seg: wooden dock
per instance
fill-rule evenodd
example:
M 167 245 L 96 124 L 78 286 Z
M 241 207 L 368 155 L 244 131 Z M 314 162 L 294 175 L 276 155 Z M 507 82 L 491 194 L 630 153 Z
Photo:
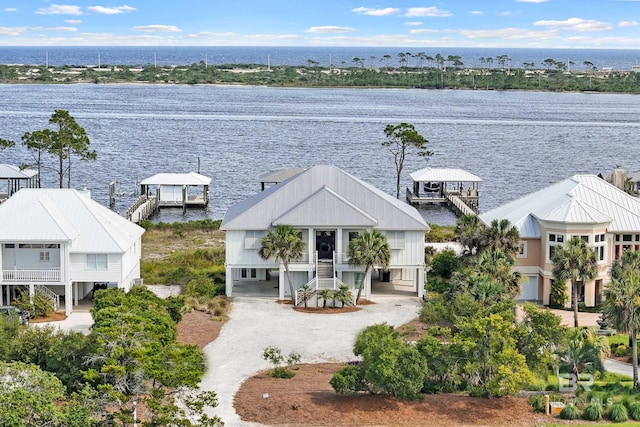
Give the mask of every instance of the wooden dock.
M 413 205 L 426 204 L 446 204 L 458 215 L 477 215 L 478 211 L 478 204 L 479 198 L 477 194 L 472 195 L 462 194 L 458 191 L 449 191 L 445 190 L 431 195 L 417 195 L 407 187 L 406 192 L 406 198 L 409 203 Z
M 146 196 L 148 195 L 142 195 L 130 206 L 125 215 L 127 219 L 137 224 L 141 223 L 142 221 L 146 220 L 159 209 L 158 198 L 157 196 L 151 197 Z

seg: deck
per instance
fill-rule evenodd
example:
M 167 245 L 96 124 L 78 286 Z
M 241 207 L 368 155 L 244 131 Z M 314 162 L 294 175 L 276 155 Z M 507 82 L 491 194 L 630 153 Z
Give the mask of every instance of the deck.
M 462 194 L 458 191 L 449 191 L 445 190 L 439 193 L 432 195 L 416 195 L 411 189 L 407 188 L 406 191 L 406 198 L 409 203 L 413 205 L 424 204 L 448 204 L 455 213 L 459 215 L 476 215 L 478 211 L 479 198 L 477 194 L 473 195 Z

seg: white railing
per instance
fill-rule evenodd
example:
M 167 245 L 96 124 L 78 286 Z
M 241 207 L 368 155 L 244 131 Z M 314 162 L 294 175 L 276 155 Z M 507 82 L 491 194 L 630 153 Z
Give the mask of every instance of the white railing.
M 60 282 L 61 278 L 61 273 L 60 268 L 50 268 L 52 269 L 40 270 L 20 270 L 16 269 L 12 270 L 2 270 L 2 275 L 3 281 L 10 282 Z
M 59 295 L 58 295 L 45 286 L 39 285 L 34 288 L 35 293 L 40 293 L 46 295 L 51 301 L 52 306 L 54 311 L 57 311 L 59 307 L 60 303 L 60 299 Z

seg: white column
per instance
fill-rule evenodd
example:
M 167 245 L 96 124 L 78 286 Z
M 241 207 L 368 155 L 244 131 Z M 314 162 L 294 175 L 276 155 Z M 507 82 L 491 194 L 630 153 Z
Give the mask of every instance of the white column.
M 337 253 L 337 255 L 336 260 L 338 264 L 342 264 L 344 263 L 343 256 L 344 251 L 343 250 L 343 233 L 342 228 L 337 228 L 336 233 L 336 238 L 335 236 L 336 242 L 335 249 Z
M 420 299 L 424 298 L 425 292 L 425 283 L 426 273 L 424 269 L 425 268 L 418 268 L 417 271 L 416 285 L 417 287 L 417 294 Z
M 228 267 L 226 269 L 225 284 L 225 288 L 227 298 L 232 296 L 233 286 L 233 269 Z
M 32 305 L 33 303 L 33 299 L 35 292 L 35 285 L 32 283 L 30 283 L 29 286 L 29 300 Z
M 72 283 L 71 281 L 67 281 L 65 285 L 65 313 L 68 317 L 72 313 L 73 295 Z
M 279 299 L 284 301 L 285 297 L 285 287 L 287 279 L 286 274 L 286 272 L 282 264 L 279 267 Z
M 74 305 L 77 306 L 79 305 L 79 291 L 78 282 L 74 282 L 73 285 L 74 289 L 73 290 L 75 298 L 74 301 Z
M 307 248 L 309 256 L 309 264 L 314 264 L 315 262 L 315 233 L 313 228 L 309 228 L 308 231 L 308 248 Z
M 366 276 L 365 275 L 363 286 L 365 286 L 364 291 L 364 298 L 370 301 L 371 297 L 372 273 L 372 269 L 370 269 Z
M 2 285 L 0 281 L 0 306 L 5 305 L 3 301 L 2 289 Z

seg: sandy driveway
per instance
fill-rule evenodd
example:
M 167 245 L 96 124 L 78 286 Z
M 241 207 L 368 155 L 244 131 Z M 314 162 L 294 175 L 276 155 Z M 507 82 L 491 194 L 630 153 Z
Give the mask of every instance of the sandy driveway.
M 293 310 L 290 305 L 280 305 L 269 299 L 236 297 L 229 321 L 225 324 L 218 338 L 204 348 L 208 364 L 208 370 L 201 383 L 202 390 L 213 390 L 218 394 L 219 405 L 214 411 L 228 426 L 251 425 L 241 421 L 233 406 L 233 397 L 245 379 L 270 366 L 261 356 L 265 346 L 277 346 L 285 354 L 294 351 L 302 354 L 302 363 L 346 361 L 354 358 L 352 351 L 355 335 L 368 325 L 385 322 L 397 326 L 417 317 L 420 305 L 418 298 L 403 296 L 376 296 L 374 305 L 365 305 L 361 311 L 357 312 L 327 315 L 302 313 Z

